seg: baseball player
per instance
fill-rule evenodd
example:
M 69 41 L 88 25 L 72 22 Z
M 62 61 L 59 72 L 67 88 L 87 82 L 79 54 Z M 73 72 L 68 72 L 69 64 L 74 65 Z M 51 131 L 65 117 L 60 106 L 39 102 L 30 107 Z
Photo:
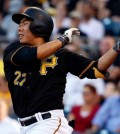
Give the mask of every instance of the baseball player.
M 50 16 L 46 12 L 41 9 L 34 7 L 30 7 L 21 14 L 15 14 L 11 17 L 15 23 L 19 24 L 18 33 L 20 42 L 9 45 L 4 52 L 4 68 L 6 77 L 8 82 L 9 88 L 12 98 L 14 110 L 17 115 L 18 115 L 21 126 L 21 134 L 71 134 L 72 130 L 64 116 L 63 111 L 63 105 L 62 101 L 66 82 L 66 74 L 69 72 L 81 78 L 87 77 L 90 78 L 104 78 L 108 77 L 108 72 L 105 70 L 111 65 L 118 55 L 120 51 L 120 42 L 118 41 L 111 50 L 110 50 L 97 61 L 93 61 L 82 56 L 71 52 L 64 48 L 63 47 L 72 41 L 73 34 L 79 35 L 79 31 L 75 28 L 70 29 L 66 31 L 62 36 L 51 42 L 48 42 L 50 36 L 52 32 L 53 26 L 53 22 Z

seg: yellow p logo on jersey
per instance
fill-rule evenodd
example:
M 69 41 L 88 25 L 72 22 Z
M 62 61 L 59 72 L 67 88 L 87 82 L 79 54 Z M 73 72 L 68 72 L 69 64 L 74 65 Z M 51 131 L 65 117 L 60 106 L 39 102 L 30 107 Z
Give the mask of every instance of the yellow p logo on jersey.
M 40 74 L 42 75 L 46 75 L 47 73 L 47 67 L 50 67 L 54 69 L 54 68 L 57 64 L 57 59 L 59 58 L 54 55 L 51 55 L 50 57 L 45 60 L 44 59 L 41 63 Z M 49 63 L 48 60 L 51 60 Z

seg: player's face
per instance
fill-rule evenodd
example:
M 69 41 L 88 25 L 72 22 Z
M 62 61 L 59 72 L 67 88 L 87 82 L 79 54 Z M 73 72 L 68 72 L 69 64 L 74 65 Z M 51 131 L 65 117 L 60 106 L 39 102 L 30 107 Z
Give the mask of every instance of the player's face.
M 18 34 L 20 42 L 20 43 L 25 44 L 31 44 L 31 41 L 32 43 L 35 38 L 36 38 L 35 35 L 33 35 L 29 28 L 29 26 L 31 22 L 32 21 L 25 19 L 27 18 L 23 18 L 20 23 L 19 26 L 18 30 Z

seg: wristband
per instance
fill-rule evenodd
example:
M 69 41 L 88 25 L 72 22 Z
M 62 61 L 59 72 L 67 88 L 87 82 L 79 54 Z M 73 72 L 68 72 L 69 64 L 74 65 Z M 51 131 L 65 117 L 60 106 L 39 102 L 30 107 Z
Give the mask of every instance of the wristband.
M 63 35 L 57 38 L 57 39 L 61 41 L 63 46 L 67 45 L 68 43 L 69 45 L 69 38 L 65 35 Z
M 114 46 L 113 45 L 113 50 L 114 50 L 119 53 L 120 53 L 120 38 Z
M 114 45 L 113 48 L 113 50 L 117 52 L 118 54 L 120 51 L 120 50 L 118 46 L 116 45 Z

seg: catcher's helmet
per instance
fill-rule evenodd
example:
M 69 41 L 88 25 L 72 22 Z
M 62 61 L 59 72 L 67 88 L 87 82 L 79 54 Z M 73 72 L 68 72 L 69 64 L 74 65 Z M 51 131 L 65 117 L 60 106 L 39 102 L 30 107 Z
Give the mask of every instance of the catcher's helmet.
M 28 8 L 22 13 L 13 14 L 12 19 L 15 23 L 19 24 L 20 22 L 24 17 L 32 21 L 30 24 L 29 29 L 30 27 L 31 32 L 35 35 L 40 36 L 38 37 L 42 37 L 46 40 L 44 41 L 48 41 L 52 32 L 53 28 L 53 21 L 49 14 L 41 9 L 36 7 L 30 7 Z

